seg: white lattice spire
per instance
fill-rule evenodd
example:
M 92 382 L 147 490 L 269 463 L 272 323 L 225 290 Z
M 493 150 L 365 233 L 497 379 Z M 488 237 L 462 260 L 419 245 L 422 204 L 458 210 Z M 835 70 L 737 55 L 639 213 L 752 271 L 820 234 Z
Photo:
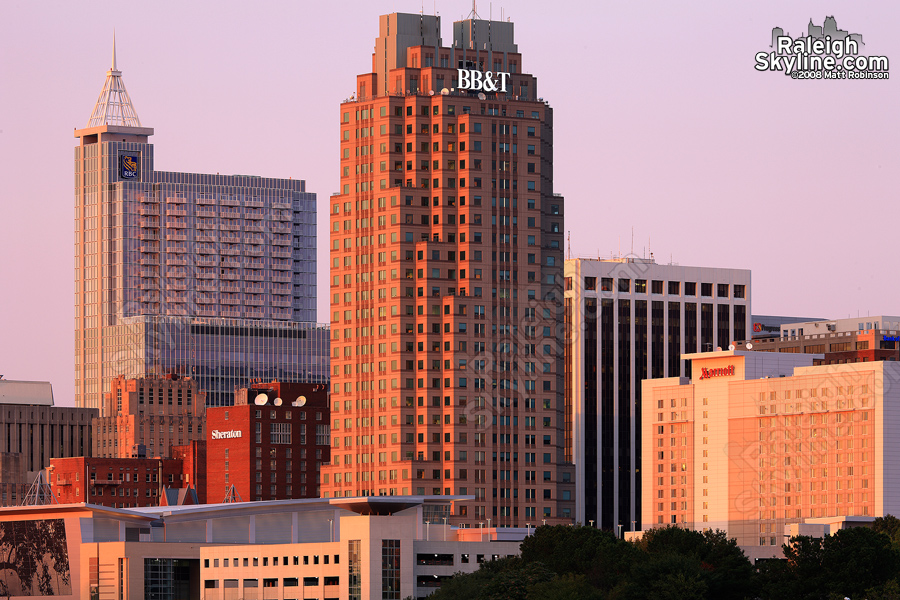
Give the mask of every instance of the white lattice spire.
M 106 125 L 134 127 L 141 127 L 140 121 L 134 109 L 121 76 L 121 71 L 117 70 L 115 35 L 114 36 L 112 63 L 111 68 L 107 73 L 107 77 L 102 91 L 94 108 L 88 124 L 88 128 Z

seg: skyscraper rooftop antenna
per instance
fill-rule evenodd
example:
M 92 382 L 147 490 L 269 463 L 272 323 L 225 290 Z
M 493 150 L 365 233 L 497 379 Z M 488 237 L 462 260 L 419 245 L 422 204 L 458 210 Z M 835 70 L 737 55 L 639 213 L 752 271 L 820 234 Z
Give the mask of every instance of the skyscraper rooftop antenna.
M 116 46 L 115 33 L 114 38 L 111 69 L 107 72 L 106 81 L 89 120 L 87 128 L 108 125 L 131 127 L 141 127 L 140 121 L 133 106 L 121 77 L 122 73 L 117 68 Z
M 476 19 L 480 20 L 481 18 L 478 14 L 476 10 L 476 0 L 473 0 L 473 6 L 472 10 L 467 17 L 467 19 Z

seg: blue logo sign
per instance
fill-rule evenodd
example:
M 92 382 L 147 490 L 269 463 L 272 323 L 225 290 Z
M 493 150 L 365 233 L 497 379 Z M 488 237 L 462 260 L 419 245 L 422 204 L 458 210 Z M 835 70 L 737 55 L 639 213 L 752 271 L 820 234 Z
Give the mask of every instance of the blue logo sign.
M 900 336 L 883 336 L 883 341 L 896 342 L 900 341 Z
M 121 167 L 121 177 L 127 179 L 136 178 L 138 173 L 139 157 L 138 155 L 120 155 Z

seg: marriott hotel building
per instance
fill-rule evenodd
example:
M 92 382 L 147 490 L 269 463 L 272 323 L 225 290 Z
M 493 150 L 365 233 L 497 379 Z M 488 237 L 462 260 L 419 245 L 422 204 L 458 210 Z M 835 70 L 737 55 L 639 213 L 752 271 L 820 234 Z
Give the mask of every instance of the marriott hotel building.
M 564 200 L 553 192 L 553 111 L 538 95 L 537 78 L 526 71 L 524 59 L 513 39 L 513 23 L 470 18 L 454 23 L 451 45 L 442 43 L 439 16 L 392 14 L 381 16 L 370 71 L 357 76 L 355 96 L 341 103 L 336 131 L 340 134 L 340 192 L 330 198 L 332 350 L 332 462 L 323 472 L 322 491 L 326 497 L 373 495 L 473 495 L 475 500 L 457 503 L 449 520 L 453 525 L 524 526 L 541 522 L 570 522 L 574 516 L 574 480 L 563 447 L 564 421 L 560 340 L 556 325 L 561 316 Z

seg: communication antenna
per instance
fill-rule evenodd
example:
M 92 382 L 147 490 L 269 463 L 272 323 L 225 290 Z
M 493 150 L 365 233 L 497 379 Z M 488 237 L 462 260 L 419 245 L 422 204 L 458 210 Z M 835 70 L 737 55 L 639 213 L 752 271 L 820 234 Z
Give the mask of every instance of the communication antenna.
M 571 245 L 571 231 L 569 231 L 567 235 L 567 259 L 571 259 L 572 258 Z
M 260 394 L 255 398 L 254 403 L 259 406 L 266 405 L 268 401 L 268 397 L 267 394 L 263 393 L 264 394 Z
M 441 90 L 441 95 L 447 95 L 451 92 L 446 87 Z
M 486 99 L 486 95 L 482 92 L 479 92 L 478 96 L 477 96 L 479 100 L 484 100 Z
M 435 94 L 434 90 L 429 90 L 429 96 L 434 96 Z
M 751 350 L 753 346 L 753 344 L 749 342 L 746 344 L 746 348 L 749 350 Z
M 728 347 L 728 350 L 731 351 L 735 350 L 735 346 L 734 344 L 730 344 Z
M 307 401 L 306 397 L 304 396 L 300 396 L 291 404 L 296 407 L 301 407 L 305 405 Z
M 282 399 L 280 398 L 275 398 L 273 402 L 274 405 L 277 406 L 281 406 L 282 404 Z

